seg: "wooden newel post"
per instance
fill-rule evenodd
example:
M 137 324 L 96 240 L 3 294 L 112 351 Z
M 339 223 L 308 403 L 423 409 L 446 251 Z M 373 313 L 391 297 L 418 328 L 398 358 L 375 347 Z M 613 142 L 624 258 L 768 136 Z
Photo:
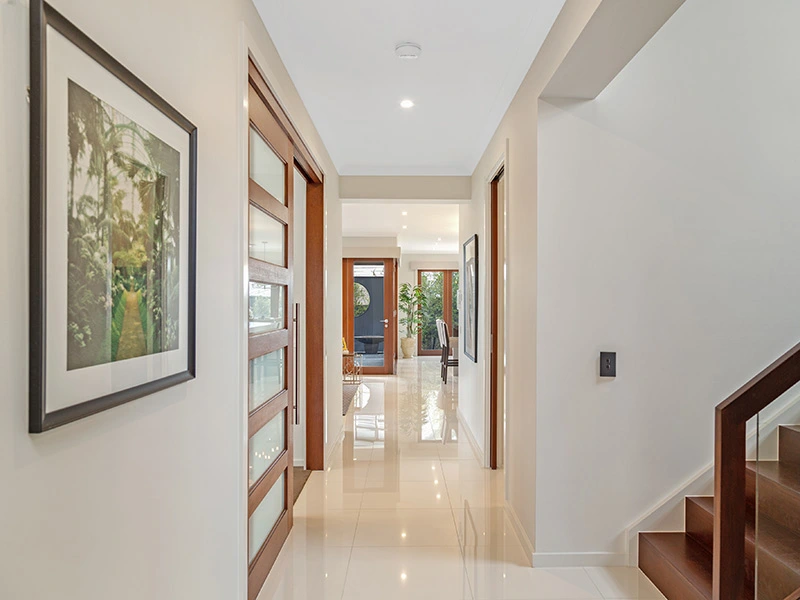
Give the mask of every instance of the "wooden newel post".
M 713 600 L 741 600 L 744 587 L 745 561 L 746 485 L 746 421 L 735 415 L 732 406 L 721 406 L 716 409 L 715 426 L 716 431 L 715 456 L 715 503 L 713 559 Z

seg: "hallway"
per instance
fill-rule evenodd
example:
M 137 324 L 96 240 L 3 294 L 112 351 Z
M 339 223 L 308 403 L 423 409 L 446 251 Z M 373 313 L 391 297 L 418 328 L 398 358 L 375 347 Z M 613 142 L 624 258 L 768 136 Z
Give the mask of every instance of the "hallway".
M 321 599 L 354 600 L 370 598 L 392 599 L 481 600 L 575 600 L 584 598 L 629 599 L 655 599 L 663 597 L 635 568 L 586 568 L 532 569 L 527 565 L 524 551 L 503 508 L 503 471 L 491 472 L 480 467 L 468 442 L 459 434 L 457 420 L 457 377 L 446 386 L 441 385 L 438 359 L 425 357 L 399 361 L 397 377 L 368 377 L 346 418 L 345 436 L 326 472 L 313 472 L 295 507 L 295 525 L 260 595 L 258 600 Z

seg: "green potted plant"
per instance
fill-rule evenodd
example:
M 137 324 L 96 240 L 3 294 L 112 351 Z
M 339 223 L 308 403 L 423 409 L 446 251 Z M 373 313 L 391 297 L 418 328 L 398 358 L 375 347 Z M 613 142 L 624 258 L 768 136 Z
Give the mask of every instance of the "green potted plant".
M 421 286 L 404 283 L 400 286 L 399 301 L 399 309 L 403 316 L 400 319 L 400 324 L 405 326 L 406 334 L 401 340 L 401 349 L 403 354 L 403 358 L 409 358 L 413 357 L 416 338 L 422 324 L 422 316 L 421 307 L 425 304 L 426 300 L 425 294 Z

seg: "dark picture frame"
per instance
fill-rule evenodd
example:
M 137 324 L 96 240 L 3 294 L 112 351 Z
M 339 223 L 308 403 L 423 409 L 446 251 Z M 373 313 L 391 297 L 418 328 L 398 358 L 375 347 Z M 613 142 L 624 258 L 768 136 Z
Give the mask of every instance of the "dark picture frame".
M 463 298 L 464 334 L 459 338 L 463 340 L 463 346 L 465 355 L 477 364 L 478 318 L 478 303 L 479 299 L 478 290 L 479 272 L 478 235 L 474 233 L 463 245 Z
M 29 432 L 40 433 L 194 379 L 196 375 L 196 333 L 197 129 L 193 124 L 141 80 L 48 4 L 40 0 L 30 0 L 30 304 L 29 341 Z M 138 213 L 156 214 L 161 223 L 158 234 L 170 227 L 169 249 L 156 256 L 167 266 L 164 273 L 176 272 L 171 283 L 163 284 L 158 280 L 159 292 L 151 291 L 155 280 L 151 274 L 149 281 L 151 288 L 139 289 L 132 300 L 127 297 L 132 291 L 119 292 L 128 301 L 127 308 L 137 301 L 142 305 L 144 296 L 160 299 L 159 310 L 166 306 L 180 306 L 169 316 L 145 314 L 139 324 L 143 336 L 149 318 L 151 327 L 157 320 L 162 329 L 153 329 L 140 345 L 146 348 L 145 354 L 132 354 L 133 359 L 154 357 L 161 358 L 169 351 L 174 351 L 176 367 L 165 376 L 128 385 L 129 376 L 123 379 L 125 388 L 84 400 L 79 399 L 68 405 L 48 411 L 48 344 L 68 338 L 67 330 L 48 322 L 48 286 L 57 287 L 52 282 L 54 268 L 48 269 L 48 252 L 66 255 L 67 249 L 52 241 L 51 236 L 60 235 L 48 226 L 48 169 L 60 167 L 48 162 L 48 126 L 54 115 L 48 114 L 48 27 L 80 51 L 81 68 L 96 69 L 92 61 L 118 81 L 128 103 L 143 100 L 159 114 L 169 119 L 170 136 L 181 139 L 181 146 L 189 152 L 178 152 L 131 118 L 124 123 L 129 131 L 135 129 L 141 137 L 165 152 L 172 152 L 170 165 L 177 166 L 178 173 L 188 173 L 188 177 L 170 177 L 171 173 L 155 172 L 149 181 L 136 180 L 129 174 L 130 198 L 139 197 Z M 142 208 L 146 193 L 160 201 L 159 208 Z M 67 104 L 56 122 L 62 126 L 67 122 Z M 173 322 L 180 323 L 180 334 L 174 332 L 164 333 Z M 120 366 L 118 351 L 104 362 Z M 90 92 L 82 90 L 83 94 L 99 106 L 101 101 Z M 49 210 L 60 209 L 59 200 L 50 198 Z M 104 274 L 110 278 L 116 266 L 108 262 Z M 134 286 L 123 278 L 117 289 L 126 290 L 125 285 Z M 182 259 L 173 261 L 175 266 L 163 257 L 174 255 Z M 114 118 L 125 119 L 124 115 L 112 108 Z M 163 204 L 179 207 L 168 214 Z M 112 368 L 97 361 L 90 367 Z M 158 237 L 151 247 L 166 245 Z M 145 262 L 146 267 L 138 267 L 142 271 L 156 268 Z M 65 362 L 63 368 L 79 370 L 81 365 L 71 367 Z M 103 331 L 104 339 L 113 338 L 114 334 Z M 66 87 L 71 95 L 73 83 L 70 79 Z M 164 226 L 163 221 L 174 216 L 175 220 Z M 111 293 L 107 292 L 103 299 L 110 303 Z M 153 191 L 144 192 L 144 185 L 151 185 Z M 95 193 L 98 199 L 101 195 L 99 183 Z M 164 180 L 170 188 L 168 192 L 163 191 Z M 66 281 L 70 276 L 60 273 L 59 277 Z M 115 248 L 108 242 L 108 255 Z M 66 198 L 63 207 L 66 216 L 68 206 Z M 72 133 L 60 134 L 71 140 Z M 65 267 L 74 267 L 63 258 Z M 158 337 L 157 348 L 151 340 Z M 67 150 L 65 146 L 64 156 L 67 163 Z M 104 202 L 110 195 L 105 192 Z

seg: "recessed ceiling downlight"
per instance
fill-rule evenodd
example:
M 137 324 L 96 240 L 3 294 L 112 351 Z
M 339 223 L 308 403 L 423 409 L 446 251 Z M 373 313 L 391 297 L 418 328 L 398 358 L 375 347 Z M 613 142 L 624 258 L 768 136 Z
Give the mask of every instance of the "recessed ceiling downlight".
M 411 100 L 409 99 L 405 99 L 400 102 L 400 106 L 405 109 L 409 109 L 413 107 L 414 107 L 415 103 Z
M 395 46 L 395 53 L 398 58 L 402 60 L 414 60 L 420 57 L 421 51 L 421 47 L 419 44 L 412 42 L 401 42 Z

